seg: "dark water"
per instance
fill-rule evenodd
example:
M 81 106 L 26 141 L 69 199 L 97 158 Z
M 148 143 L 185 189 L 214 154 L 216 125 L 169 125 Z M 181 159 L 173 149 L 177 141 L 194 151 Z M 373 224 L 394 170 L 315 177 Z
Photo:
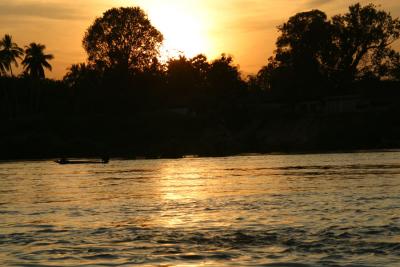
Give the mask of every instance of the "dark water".
M 292 155 L 136 161 L 113 161 L 108 165 L 61 166 L 51 162 L 20 162 L 0 164 L 0 266 L 222 266 L 400 266 L 400 152 L 311 155 Z

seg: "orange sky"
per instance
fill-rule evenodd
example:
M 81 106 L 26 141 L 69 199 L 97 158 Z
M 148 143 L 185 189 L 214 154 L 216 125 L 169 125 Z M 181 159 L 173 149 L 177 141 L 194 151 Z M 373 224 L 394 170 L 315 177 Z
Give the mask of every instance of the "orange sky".
M 46 74 L 52 78 L 62 78 L 66 71 L 67 67 L 74 63 L 83 62 L 86 57 L 81 43 L 84 32 L 97 16 L 101 16 L 104 11 L 112 7 L 127 6 L 140 6 L 148 13 L 152 22 L 164 35 L 166 40 L 164 50 L 173 55 L 178 51 L 182 51 L 189 56 L 202 52 L 213 58 L 224 52 L 233 55 L 236 63 L 239 64 L 243 73 L 254 73 L 267 62 L 267 58 L 272 55 L 277 34 L 276 26 L 282 23 L 297 12 L 315 9 L 320 9 L 331 15 L 345 12 L 348 6 L 358 1 L 341 0 L 203 0 L 82 0 L 75 1 L 58 0 L 14 0 L 0 2 L 0 35 L 11 34 L 16 42 L 22 47 L 32 42 L 38 42 L 47 45 L 47 53 L 52 53 L 56 58 L 52 61 L 53 71 Z M 400 2 L 395 0 L 359 1 L 364 4 L 371 2 L 392 13 L 393 17 L 400 17 Z M 400 48 L 400 44 L 396 43 L 396 48 Z

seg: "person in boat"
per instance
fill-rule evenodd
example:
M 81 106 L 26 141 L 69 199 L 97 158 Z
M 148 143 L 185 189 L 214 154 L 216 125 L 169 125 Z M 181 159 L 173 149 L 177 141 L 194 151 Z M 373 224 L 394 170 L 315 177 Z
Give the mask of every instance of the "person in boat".
M 109 157 L 107 156 L 103 156 L 102 159 L 102 163 L 106 164 L 109 163 Z
M 101 158 L 101 161 L 97 160 L 67 160 L 66 158 L 62 158 L 59 160 L 55 161 L 56 163 L 63 164 L 93 164 L 100 163 L 105 164 L 109 163 L 109 157 L 107 156 L 105 156 Z
M 60 163 L 58 164 L 65 164 L 69 161 L 67 159 L 63 157 L 64 158 L 62 158 L 56 162 Z

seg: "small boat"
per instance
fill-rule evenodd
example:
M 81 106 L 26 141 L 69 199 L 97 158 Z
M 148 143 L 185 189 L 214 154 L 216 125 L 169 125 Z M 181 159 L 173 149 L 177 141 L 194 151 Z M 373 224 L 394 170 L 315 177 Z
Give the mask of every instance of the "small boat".
M 69 160 L 65 158 L 61 158 L 60 160 L 56 160 L 55 162 L 62 165 L 73 164 L 108 164 L 109 162 L 109 158 L 107 157 L 103 157 L 102 159 L 98 160 Z

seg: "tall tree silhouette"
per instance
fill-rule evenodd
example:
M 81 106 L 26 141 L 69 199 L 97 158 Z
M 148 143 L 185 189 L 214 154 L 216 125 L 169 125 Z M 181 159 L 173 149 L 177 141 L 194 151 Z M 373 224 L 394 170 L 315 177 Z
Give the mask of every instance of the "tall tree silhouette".
M 44 54 L 45 45 L 35 43 L 31 43 L 30 45 L 26 47 L 25 52 L 25 57 L 22 63 L 24 66 L 25 71 L 30 77 L 42 79 L 45 78 L 44 68 L 52 70 L 52 66 L 47 62 L 55 57 L 50 54 Z
M 167 70 L 166 75 L 169 92 L 169 97 L 172 98 L 176 105 L 184 105 L 192 107 L 199 102 L 201 97 L 205 94 L 206 80 L 207 75 L 210 65 L 207 60 L 206 56 L 200 54 L 190 59 L 189 59 L 184 56 L 177 58 L 170 59 L 167 63 Z
M 393 59 L 392 64 L 389 69 L 390 73 L 390 77 L 393 81 L 394 80 L 400 81 L 400 53 L 398 52 L 393 56 L 394 60 Z
M 3 51 L 0 51 L 0 76 L 5 75 L 7 72 L 6 63 L 6 59 Z
M 390 14 L 377 8 L 372 4 L 365 6 L 357 4 L 349 7 L 349 12 L 343 15 L 336 15 L 330 21 L 324 12 L 317 10 L 299 13 L 293 16 L 285 23 L 278 27 L 281 34 L 278 38 L 276 43 L 277 47 L 274 57 L 270 58 L 268 65 L 262 68 L 257 76 L 258 84 L 265 89 L 279 91 L 286 97 L 297 99 L 301 98 L 318 97 L 326 93 L 321 89 L 338 88 L 345 88 L 352 82 L 358 79 L 369 77 L 380 79 L 394 74 L 390 69 L 395 68 L 398 54 L 389 46 L 400 37 L 400 20 L 392 18 Z
M 210 91 L 209 93 L 215 97 L 218 102 L 236 97 L 245 88 L 245 84 L 241 77 L 239 67 L 233 64 L 233 59 L 230 55 L 222 54 L 221 57 L 211 62 L 207 75 L 207 81 Z
M 372 72 L 387 60 L 391 60 L 395 53 L 389 46 L 400 37 L 400 21 L 398 18 L 394 19 L 390 14 L 382 10 L 378 10 L 376 6 L 372 4 L 363 7 L 359 4 L 349 6 L 349 12 L 343 15 L 333 16 L 332 23 L 335 29 L 334 34 L 334 42 L 337 46 L 337 57 L 335 66 L 345 79 L 351 80 L 364 72 Z
M 77 64 L 72 64 L 68 69 L 68 71 L 63 78 L 63 82 L 70 88 L 76 88 L 81 86 L 81 84 L 88 80 L 93 79 L 99 80 L 99 74 L 95 69 L 93 66 L 85 64 L 86 63 L 81 63 Z
M 96 19 L 94 23 L 88 29 L 83 40 L 83 45 L 89 57 L 89 62 L 109 68 L 124 70 L 139 71 L 149 68 L 154 60 L 158 55 L 160 46 L 163 39 L 162 34 L 152 25 L 144 11 L 138 7 L 123 7 L 111 9 L 105 12 L 102 17 Z
M 13 42 L 12 38 L 13 37 L 7 34 L 0 40 L 0 56 L 2 63 L 0 63 L 0 71 L 4 71 L 6 70 L 10 71 L 10 75 L 13 76 L 12 67 L 11 65 L 13 64 L 18 67 L 18 64 L 17 59 L 20 59 L 23 54 L 23 49 L 19 47 L 18 46 L 17 44 Z
M 277 46 L 276 56 L 275 59 L 283 65 L 294 68 L 299 71 L 305 68 L 309 71 L 314 68 L 314 72 L 321 71 L 320 69 L 326 62 L 327 54 L 330 49 L 329 45 L 331 42 L 331 26 L 324 12 L 317 10 L 313 10 L 308 12 L 299 13 L 289 19 L 289 21 L 278 27 L 281 34 L 276 42 Z
M 299 13 L 291 17 L 288 22 L 278 27 L 281 34 L 278 38 L 276 43 L 277 47 L 275 58 L 271 60 L 270 65 L 264 68 L 259 77 L 265 80 L 269 78 L 271 82 L 278 86 L 284 95 L 290 94 L 290 97 L 298 98 L 301 97 L 312 97 L 320 93 L 317 88 L 321 86 L 322 81 L 326 75 L 330 54 L 333 50 L 332 39 L 332 28 L 324 12 L 317 10 Z M 274 80 L 283 80 L 278 82 L 274 82 Z

